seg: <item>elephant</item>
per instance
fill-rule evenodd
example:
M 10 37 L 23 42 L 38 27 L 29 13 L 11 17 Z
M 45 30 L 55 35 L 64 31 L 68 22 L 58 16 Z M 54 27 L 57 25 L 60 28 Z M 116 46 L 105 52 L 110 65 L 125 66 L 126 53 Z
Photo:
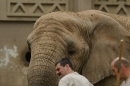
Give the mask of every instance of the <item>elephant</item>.
M 31 53 L 31 59 L 29 64 L 29 68 L 27 76 L 28 80 L 28 86 L 57 86 L 58 84 L 59 79 L 55 72 L 55 65 L 54 65 L 56 61 L 65 56 L 71 60 L 74 66 L 74 71 L 76 71 L 87 78 L 94 86 L 115 86 L 116 82 L 116 78 L 112 75 L 112 71 L 110 65 L 111 61 L 122 53 L 122 57 L 124 57 L 129 60 L 130 60 L 130 18 L 125 16 L 118 15 L 96 10 L 84 10 L 86 11 L 74 12 L 64 11 L 52 12 L 44 15 L 37 19 L 33 27 L 33 31 L 31 32 L 27 38 L 27 42 Z M 123 41 L 122 51 L 120 53 L 120 40 L 124 40 Z

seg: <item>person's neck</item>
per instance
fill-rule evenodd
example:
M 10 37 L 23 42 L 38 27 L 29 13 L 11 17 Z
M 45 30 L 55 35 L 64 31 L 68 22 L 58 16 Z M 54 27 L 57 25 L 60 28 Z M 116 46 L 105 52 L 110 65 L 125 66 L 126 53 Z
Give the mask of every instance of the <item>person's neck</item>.
M 75 72 L 73 70 L 69 70 L 68 73 L 69 74 Z

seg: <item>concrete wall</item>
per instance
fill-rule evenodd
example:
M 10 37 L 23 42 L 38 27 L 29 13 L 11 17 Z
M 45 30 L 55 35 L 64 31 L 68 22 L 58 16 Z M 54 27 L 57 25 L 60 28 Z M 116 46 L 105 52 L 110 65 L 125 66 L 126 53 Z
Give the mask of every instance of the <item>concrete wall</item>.
M 27 72 L 29 64 L 26 60 L 25 57 L 25 56 L 28 51 L 28 49 L 26 39 L 28 35 L 32 30 L 33 22 L 11 22 L 8 21 L 4 22 L 0 22 L 0 86 L 27 86 Z
M 128 0 L 82 0 L 0 0 L 0 86 L 27 86 L 28 84 L 27 79 L 27 75 L 29 63 L 27 61 L 25 57 L 28 50 L 26 39 L 32 30 L 33 25 L 36 19 L 40 17 L 40 16 L 50 12 L 57 11 L 72 11 L 76 12 L 85 10 L 94 9 L 100 10 L 112 13 L 118 14 L 122 14 L 125 16 L 129 16 L 130 12 L 129 13 L 130 5 L 130 1 Z

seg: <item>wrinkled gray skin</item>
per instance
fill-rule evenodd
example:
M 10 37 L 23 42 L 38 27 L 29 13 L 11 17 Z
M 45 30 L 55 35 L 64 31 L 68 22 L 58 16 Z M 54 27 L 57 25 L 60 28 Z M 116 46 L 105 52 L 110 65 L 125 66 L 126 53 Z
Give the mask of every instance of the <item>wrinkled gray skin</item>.
M 99 11 L 93 10 L 87 10 L 89 11 L 84 11 L 75 13 L 71 12 L 56 12 L 47 14 L 40 17 L 36 22 L 34 26 L 34 29 L 27 39 L 31 52 L 31 59 L 29 67 L 28 76 L 28 80 L 29 86 L 57 86 L 58 81 L 58 77 L 55 73 L 55 68 L 54 63 L 59 59 L 64 56 L 68 56 L 71 61 L 73 62 L 74 68 L 77 71 L 81 74 L 88 78 L 91 83 L 95 84 L 95 86 L 115 86 L 115 78 L 113 78 L 112 73 L 110 66 L 111 61 L 115 58 L 119 56 L 120 40 L 122 39 L 124 40 L 123 47 L 123 57 L 128 58 L 126 59 L 130 60 L 130 18 L 111 14 L 105 13 Z

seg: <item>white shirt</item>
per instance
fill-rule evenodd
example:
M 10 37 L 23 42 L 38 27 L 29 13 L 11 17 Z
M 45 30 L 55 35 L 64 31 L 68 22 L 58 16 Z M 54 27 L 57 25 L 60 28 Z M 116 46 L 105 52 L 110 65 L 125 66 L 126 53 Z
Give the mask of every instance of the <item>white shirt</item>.
M 130 86 L 130 76 L 128 79 L 122 82 L 121 86 Z
M 81 75 L 76 72 L 74 72 L 66 75 L 62 78 L 61 79 L 59 82 L 58 86 L 93 86 L 88 80 L 88 79 Z

